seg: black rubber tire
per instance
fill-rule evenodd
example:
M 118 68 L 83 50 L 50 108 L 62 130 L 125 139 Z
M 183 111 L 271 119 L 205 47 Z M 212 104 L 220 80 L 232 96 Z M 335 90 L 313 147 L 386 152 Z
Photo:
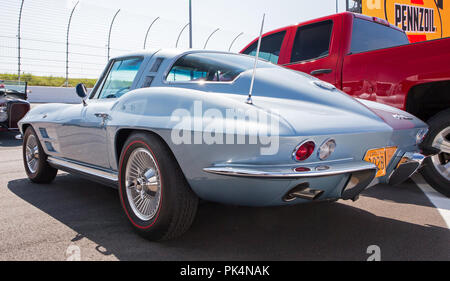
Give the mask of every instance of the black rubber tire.
M 23 141 L 23 161 L 26 173 L 28 177 L 32 182 L 39 183 L 48 183 L 52 182 L 55 178 L 57 174 L 58 170 L 50 166 L 47 161 L 47 156 L 44 151 L 37 135 L 33 128 L 30 125 L 26 130 L 24 134 Z M 35 173 L 32 173 L 29 169 L 26 160 L 26 147 L 27 139 L 31 136 L 29 135 L 34 135 L 37 141 L 39 157 L 38 162 L 38 166 Z
M 420 170 L 421 173 L 425 180 L 437 191 L 450 198 L 450 181 L 446 179 L 438 172 L 434 166 L 430 157 L 428 157 L 424 162 L 424 166 Z M 433 141 L 438 133 L 450 126 L 450 108 L 437 114 L 428 120 L 429 130 L 428 134 L 423 143 L 425 147 L 431 146 Z
M 123 147 L 119 163 L 119 194 L 121 203 L 125 213 L 134 230 L 144 237 L 152 241 L 167 240 L 180 236 L 188 230 L 193 222 L 196 214 L 199 200 L 191 189 L 184 176 L 177 162 L 172 153 L 167 146 L 158 136 L 148 133 L 137 132 L 132 134 L 127 140 Z M 160 170 L 161 188 L 160 204 L 156 214 L 150 221 L 143 221 L 134 214 L 130 206 L 125 189 L 125 180 L 126 164 L 133 150 L 138 148 L 144 148 L 152 154 Z

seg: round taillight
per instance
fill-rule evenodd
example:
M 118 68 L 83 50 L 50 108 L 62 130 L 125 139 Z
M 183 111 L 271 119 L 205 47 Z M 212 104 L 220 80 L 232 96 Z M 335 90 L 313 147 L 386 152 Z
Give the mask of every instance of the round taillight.
M 308 141 L 306 142 L 305 142 L 298 147 L 295 152 L 295 159 L 298 161 L 303 161 L 307 159 L 311 156 L 314 151 L 315 147 L 315 143 L 312 141 Z
M 318 152 L 318 156 L 320 160 L 326 160 L 334 151 L 336 147 L 336 143 L 335 140 L 331 139 L 329 139 L 320 146 Z

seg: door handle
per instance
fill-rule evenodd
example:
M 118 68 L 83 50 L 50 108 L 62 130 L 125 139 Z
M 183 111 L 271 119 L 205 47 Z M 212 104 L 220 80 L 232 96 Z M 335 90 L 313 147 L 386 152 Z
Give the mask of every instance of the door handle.
M 105 113 L 101 113 L 101 112 L 99 113 L 98 113 L 93 114 L 97 117 L 105 119 L 109 119 L 110 115 L 109 117 L 109 114 Z
M 332 72 L 332 69 L 316 69 L 318 70 L 314 70 L 309 73 L 312 75 L 328 74 Z
M 111 119 L 109 114 L 101 112 L 99 113 L 94 113 L 95 116 L 99 118 L 102 118 L 101 125 L 101 126 L 105 126 L 107 120 Z

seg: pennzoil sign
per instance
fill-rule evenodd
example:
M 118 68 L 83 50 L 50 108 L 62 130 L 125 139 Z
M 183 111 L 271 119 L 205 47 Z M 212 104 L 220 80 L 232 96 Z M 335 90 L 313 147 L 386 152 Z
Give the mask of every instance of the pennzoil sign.
M 445 0 L 361 0 L 362 14 L 382 18 L 387 20 L 392 24 L 398 27 L 406 32 L 411 43 L 416 42 L 441 38 L 450 36 L 450 3 Z
M 401 4 L 395 4 L 395 25 L 401 27 L 404 31 L 409 32 L 417 32 L 436 33 L 436 28 L 434 18 L 434 9 L 423 7 L 414 6 Z

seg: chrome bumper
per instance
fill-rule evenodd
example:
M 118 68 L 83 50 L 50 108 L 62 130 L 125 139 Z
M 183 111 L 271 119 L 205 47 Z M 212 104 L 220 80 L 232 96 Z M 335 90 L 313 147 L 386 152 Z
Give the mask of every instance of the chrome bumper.
M 304 179 L 300 183 L 289 190 L 282 198 L 284 202 L 289 202 L 299 198 L 310 200 L 320 200 L 324 191 L 321 187 L 313 185 L 313 178 L 341 175 L 348 175 L 348 178 L 342 189 L 340 198 L 347 200 L 356 200 L 361 192 L 367 188 L 379 182 L 374 180 L 378 169 L 375 164 L 364 161 L 353 161 L 350 163 L 339 163 L 337 162 L 324 164 L 316 163 L 312 163 L 305 165 L 294 164 L 294 165 L 246 165 L 230 164 L 218 164 L 214 166 L 202 169 L 204 172 L 226 176 L 256 178 L 281 179 Z M 391 184 L 394 184 L 402 182 L 409 178 L 421 165 L 426 156 L 419 153 L 405 153 L 395 168 L 384 180 Z M 299 172 L 294 169 L 300 167 L 307 170 Z
M 309 200 L 321 199 L 324 190 L 319 186 L 314 185 L 310 188 L 310 183 L 314 178 L 341 175 L 348 175 L 349 177 L 343 188 L 341 196 L 342 199 L 351 199 L 356 200 L 360 192 L 367 188 L 375 177 L 377 170 L 376 165 L 365 161 L 353 161 L 350 163 L 334 163 L 301 165 L 297 164 L 293 165 L 271 166 L 261 165 L 219 165 L 203 169 L 205 172 L 228 176 L 258 178 L 287 179 L 295 180 L 296 179 L 305 179 L 301 183 L 289 190 L 283 197 L 283 201 L 288 202 L 292 201 L 298 198 Z M 299 172 L 294 169 L 300 167 L 307 170 Z
M 403 182 L 413 175 L 421 166 L 426 156 L 420 153 L 407 152 L 403 156 L 399 162 L 396 167 L 389 176 L 387 182 L 392 185 L 398 184 Z
M 370 170 L 376 171 L 377 167 L 373 164 L 365 161 L 360 161 L 356 162 L 346 163 L 323 164 L 295 165 L 272 166 L 260 165 L 217 165 L 212 167 L 204 168 L 203 171 L 210 173 L 228 176 L 247 177 L 269 178 L 288 179 L 308 178 L 317 177 L 321 177 L 338 175 Z M 308 170 L 300 172 L 294 170 L 300 167 Z
M 394 170 L 391 173 L 388 177 L 387 182 L 388 184 L 393 185 L 398 184 L 403 182 L 412 176 L 421 166 L 423 162 L 426 157 L 420 153 L 408 152 L 404 154 Z M 361 171 L 356 173 L 352 173 L 350 178 L 343 190 L 341 197 L 345 200 L 351 199 L 356 200 L 359 194 L 370 185 L 370 182 L 375 178 L 375 174 L 371 174 L 370 172 L 366 171 Z

